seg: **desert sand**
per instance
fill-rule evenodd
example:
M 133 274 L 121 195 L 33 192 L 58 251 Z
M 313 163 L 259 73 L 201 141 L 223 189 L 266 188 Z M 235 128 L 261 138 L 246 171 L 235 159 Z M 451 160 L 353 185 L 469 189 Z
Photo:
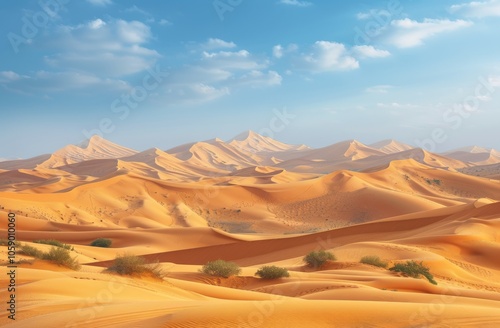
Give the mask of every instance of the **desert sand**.
M 16 300 L 17 310 L 15 323 L 3 309 L 0 326 L 8 327 L 367 327 L 500 327 L 500 158 L 498 151 L 479 147 L 464 148 L 445 154 L 435 154 L 392 140 L 366 145 L 354 139 L 315 150 L 305 145 L 289 145 L 248 131 L 227 142 L 217 139 L 183 145 L 165 151 L 154 148 L 139 152 L 96 137 L 79 146 L 71 145 L 55 152 L 30 159 L 0 162 L 0 212 L 3 219 L 10 212 L 16 214 L 16 237 L 19 242 L 48 252 L 51 246 L 32 242 L 37 239 L 55 239 L 72 246 L 71 254 L 83 266 L 77 271 L 18 253 Z M 166 275 L 163 279 L 113 274 L 105 271 L 117 256 L 125 253 L 137 255 L 159 263 Z M 391 266 L 408 260 L 421 261 L 429 268 L 438 284 L 359 262 L 365 255 L 377 255 Z M 226 278 L 209 276 L 199 272 L 204 263 L 217 259 L 236 262 L 243 270 L 239 275 Z M 312 250 L 327 250 L 335 254 L 336 260 L 318 269 L 308 268 L 301 259 Z M 259 279 L 254 273 L 265 264 L 288 268 L 291 277 L 272 280 Z M 0 246 L 0 300 L 8 300 L 7 246 Z M 101 237 L 113 240 L 110 248 L 91 247 L 90 242 Z M 7 235 L 6 224 L 0 227 L 4 239 Z

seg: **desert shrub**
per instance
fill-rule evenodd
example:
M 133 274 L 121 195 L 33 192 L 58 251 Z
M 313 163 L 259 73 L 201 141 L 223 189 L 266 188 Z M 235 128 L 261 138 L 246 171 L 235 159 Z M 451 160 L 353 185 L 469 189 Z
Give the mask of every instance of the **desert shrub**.
M 69 250 L 74 250 L 72 246 L 67 244 L 65 244 L 57 240 L 54 240 L 50 239 L 48 240 L 34 240 L 33 243 L 43 244 L 50 245 L 58 247 Z
M 90 243 L 90 246 L 107 248 L 111 246 L 112 242 L 112 240 L 107 238 L 98 238 L 96 239 Z
M 410 277 L 419 278 L 422 274 L 430 283 L 437 285 L 437 283 L 434 279 L 433 275 L 429 271 L 428 267 L 424 266 L 422 262 L 419 263 L 415 261 L 411 260 L 404 263 L 398 263 L 393 266 L 389 270 L 396 272 L 400 272 Z
M 285 277 L 289 277 L 288 269 L 284 268 L 275 266 L 265 266 L 261 268 L 254 274 L 264 279 L 276 279 Z
M 163 279 L 166 275 L 162 268 L 161 269 L 161 264 L 157 262 L 153 263 L 149 263 L 142 257 L 137 256 L 133 255 L 125 254 L 116 257 L 112 266 L 106 269 L 111 272 L 115 272 L 121 275 L 150 275 L 154 277 L 159 279 Z
M 365 256 L 361 258 L 360 263 L 362 263 L 379 267 L 384 268 L 386 268 L 388 264 L 386 261 L 381 260 L 379 256 Z
M 77 258 L 72 258 L 69 250 L 59 247 L 52 247 L 48 252 L 43 254 L 41 258 L 52 262 L 69 268 L 77 271 L 80 267 L 80 265 L 76 259 Z
M 78 270 L 80 267 L 80 265 L 76 259 L 71 257 L 70 250 L 56 246 L 51 248 L 48 252 L 44 252 L 34 247 L 27 245 L 21 245 L 20 252 L 21 254 L 34 257 L 35 258 L 49 261 L 54 263 L 60 265 L 67 267 L 73 270 Z
M 226 278 L 234 275 L 238 275 L 241 271 L 240 267 L 236 263 L 224 261 L 219 259 L 214 261 L 208 262 L 204 265 L 200 271 L 203 273 L 213 276 L 223 277 Z
M 43 258 L 44 253 L 40 250 L 34 247 L 27 245 L 21 245 L 20 251 L 20 255 L 21 254 L 34 257 L 39 259 Z
M 326 262 L 331 261 L 335 261 L 336 257 L 331 252 L 323 251 L 325 250 L 321 250 L 319 251 L 313 251 L 306 255 L 303 260 L 309 266 L 314 268 L 318 268 L 324 265 Z

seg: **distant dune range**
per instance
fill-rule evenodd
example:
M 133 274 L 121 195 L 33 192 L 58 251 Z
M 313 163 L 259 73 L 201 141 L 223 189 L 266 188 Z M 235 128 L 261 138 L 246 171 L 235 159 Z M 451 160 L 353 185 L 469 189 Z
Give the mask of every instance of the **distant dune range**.
M 366 145 L 353 139 L 317 149 L 302 145 L 290 145 L 248 131 L 227 142 L 217 139 L 182 145 L 165 151 L 153 148 L 140 152 L 120 146 L 96 136 L 80 146 L 70 145 L 50 154 L 29 159 L 0 162 L 0 211 L 4 218 L 10 210 L 17 215 L 17 240 L 47 251 L 51 246 L 31 243 L 36 239 L 55 239 L 74 246 L 72 253 L 83 266 L 80 271 L 72 271 L 41 260 L 18 267 L 18 319 L 14 324 L 2 315 L 0 326 L 13 327 L 356 327 L 500 327 L 500 151 L 478 147 L 468 147 L 442 154 L 436 154 L 392 140 Z M 116 256 L 125 252 L 143 256 L 162 265 L 168 274 L 164 281 L 111 275 L 102 272 Z M 377 255 L 391 264 L 407 260 L 424 261 L 439 284 L 433 285 L 424 279 L 411 279 L 381 268 L 359 263 L 364 255 Z M 239 277 L 223 278 L 210 277 L 197 272 L 205 262 L 219 258 L 236 262 L 244 269 Z M 302 259 L 310 250 L 329 249 L 338 259 L 317 271 L 304 266 Z M 262 265 L 279 265 L 289 269 L 290 278 L 266 281 L 253 276 Z M 90 241 L 100 237 L 113 239 L 112 248 L 90 247 Z M 0 299 L 7 299 L 7 275 L 0 275 Z M 7 258 L 7 247 L 0 246 L 0 262 Z M 6 226 L 2 226 L 2 237 L 6 235 Z

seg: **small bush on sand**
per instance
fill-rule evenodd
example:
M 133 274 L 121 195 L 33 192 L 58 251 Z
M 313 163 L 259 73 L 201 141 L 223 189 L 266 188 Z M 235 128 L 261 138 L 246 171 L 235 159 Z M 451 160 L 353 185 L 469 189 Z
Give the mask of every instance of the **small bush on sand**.
M 424 266 L 422 262 L 419 263 L 415 261 L 411 260 L 404 263 L 398 263 L 393 266 L 389 270 L 396 272 L 400 272 L 410 277 L 418 278 L 422 275 L 431 283 L 437 285 L 437 283 L 434 279 L 433 275 L 429 271 L 428 267 Z
M 379 267 L 383 268 L 387 268 L 388 264 L 386 261 L 381 260 L 379 256 L 365 256 L 361 258 L 360 263 L 362 263 Z
M 112 240 L 107 238 L 98 238 L 96 239 L 90 243 L 90 246 L 107 248 L 111 246 L 112 242 Z
M 323 251 L 325 250 L 321 250 L 319 251 L 313 251 L 306 255 L 303 260 L 309 266 L 313 268 L 318 268 L 324 265 L 326 262 L 331 261 L 335 261 L 336 257 L 331 252 Z
M 112 266 L 107 269 L 106 271 L 115 272 L 121 275 L 149 275 L 159 279 L 163 279 L 166 275 L 164 271 L 161 267 L 161 264 L 157 262 L 153 263 L 149 263 L 142 257 L 137 256 L 128 254 L 124 254 L 116 257 Z
M 219 259 L 214 261 L 208 262 L 202 267 L 201 272 L 212 276 L 222 277 L 227 278 L 234 275 L 238 275 L 241 271 L 240 267 L 236 263 L 224 261 Z
M 254 274 L 264 279 L 277 279 L 285 277 L 289 277 L 289 273 L 287 269 L 285 268 L 274 266 L 265 266 L 261 268 Z
M 20 255 L 21 254 L 34 257 L 35 258 L 41 259 L 42 258 L 44 253 L 40 250 L 34 247 L 27 245 L 21 245 L 20 251 Z
M 73 270 L 79 270 L 81 266 L 76 259 L 71 257 L 70 251 L 67 249 L 55 246 L 51 248 L 48 252 L 44 252 L 34 247 L 27 245 L 22 245 L 20 249 L 20 254 L 31 256 L 35 258 L 49 261 L 59 265 L 64 266 Z
M 43 244 L 50 245 L 58 247 L 69 250 L 74 250 L 74 249 L 71 245 L 65 244 L 57 240 L 49 239 L 47 240 L 34 240 L 33 243 Z
M 73 270 L 77 270 L 80 269 L 80 265 L 76 259 L 71 257 L 70 250 L 58 247 L 52 247 L 47 253 L 43 253 L 42 259 L 47 260 L 52 262 L 69 268 Z

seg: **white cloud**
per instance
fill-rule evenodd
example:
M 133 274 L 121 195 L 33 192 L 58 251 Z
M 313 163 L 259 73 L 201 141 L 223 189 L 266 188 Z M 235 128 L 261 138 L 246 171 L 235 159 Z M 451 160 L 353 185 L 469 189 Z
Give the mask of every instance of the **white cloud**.
M 356 14 L 356 18 L 359 20 L 365 20 L 370 18 L 371 16 L 371 12 L 360 12 Z
M 195 105 L 211 101 L 229 95 L 230 91 L 228 87 L 223 87 L 219 88 L 203 83 L 198 83 L 195 82 L 186 84 L 172 83 L 165 85 L 165 100 L 169 105 L 179 104 Z
M 375 85 L 377 86 L 368 87 L 365 91 L 369 93 L 379 93 L 384 94 L 390 92 L 388 91 L 394 87 L 391 85 Z
M 298 46 L 295 44 L 290 44 L 286 47 L 285 47 L 280 44 L 279 44 L 277 45 L 276 45 L 272 48 L 273 56 L 278 59 L 283 57 L 285 54 L 294 52 L 298 50 Z
M 301 60 L 301 66 L 306 69 L 315 72 L 321 72 L 357 69 L 359 66 L 359 62 L 349 54 L 349 52 L 343 44 L 334 42 L 324 41 L 316 41 L 313 47 L 313 51 L 310 53 L 303 56 Z
M 171 25 L 173 24 L 169 21 L 165 19 L 162 19 L 157 23 L 163 26 L 170 25 Z
M 278 3 L 289 5 L 300 7 L 307 7 L 311 5 L 312 5 L 312 3 L 307 1 L 291 0 L 280 0 L 280 2 Z
M 216 38 L 209 38 L 206 42 L 201 45 L 201 48 L 207 50 L 211 50 L 225 48 L 235 48 L 236 44 L 233 42 L 229 42 Z
M 372 46 L 366 45 L 362 45 L 360 46 L 354 46 L 352 49 L 352 53 L 358 57 L 359 58 L 381 58 L 390 56 L 390 52 L 385 50 L 377 49 Z
M 41 42 L 55 49 L 57 54 L 45 56 L 45 62 L 55 68 L 62 70 L 76 70 L 99 76 L 103 75 L 113 77 L 124 76 L 142 71 L 153 65 L 160 56 L 156 51 L 142 46 L 151 39 L 150 27 L 139 21 L 112 20 L 106 22 L 101 19 L 97 19 L 90 22 L 76 26 L 64 26 L 59 28 Z
M 112 4 L 112 1 L 110 0 L 88 0 L 86 1 L 94 5 L 99 6 L 104 6 Z
M 88 25 L 90 29 L 94 29 L 95 30 L 100 28 L 105 25 L 106 25 L 106 23 L 100 19 L 96 19 L 96 20 L 89 22 Z
M 274 71 L 269 71 L 265 73 L 261 71 L 254 70 L 240 77 L 237 82 L 240 85 L 248 85 L 254 87 L 258 87 L 273 86 L 280 85 L 282 81 L 282 76 Z
M 3 82 L 9 82 L 21 80 L 24 77 L 12 71 L 1 71 L 0 74 L 0 83 Z
M 228 51 L 210 52 L 204 51 L 202 54 L 203 58 L 202 59 L 206 67 L 216 67 L 221 69 L 240 70 L 252 70 L 264 68 L 268 65 L 267 61 L 263 62 L 259 62 L 246 50 L 241 50 L 237 51 Z
M 466 3 L 453 5 L 450 8 L 451 12 L 460 13 L 468 17 L 475 17 L 479 18 L 491 16 L 496 16 L 496 17 L 500 16 L 500 0 L 491 0 L 487 1 L 474 1 Z
M 273 56 L 277 58 L 281 58 L 283 55 L 283 47 L 280 45 L 275 45 L 272 50 L 273 54 Z
M 401 48 L 406 48 L 418 46 L 423 44 L 425 40 L 440 33 L 453 31 L 462 28 L 467 27 L 472 25 L 472 22 L 461 20 L 456 20 L 454 21 L 446 19 L 425 19 L 421 22 L 420 22 L 406 18 L 407 19 L 393 20 L 390 25 L 386 37 L 386 41 L 395 46 Z

